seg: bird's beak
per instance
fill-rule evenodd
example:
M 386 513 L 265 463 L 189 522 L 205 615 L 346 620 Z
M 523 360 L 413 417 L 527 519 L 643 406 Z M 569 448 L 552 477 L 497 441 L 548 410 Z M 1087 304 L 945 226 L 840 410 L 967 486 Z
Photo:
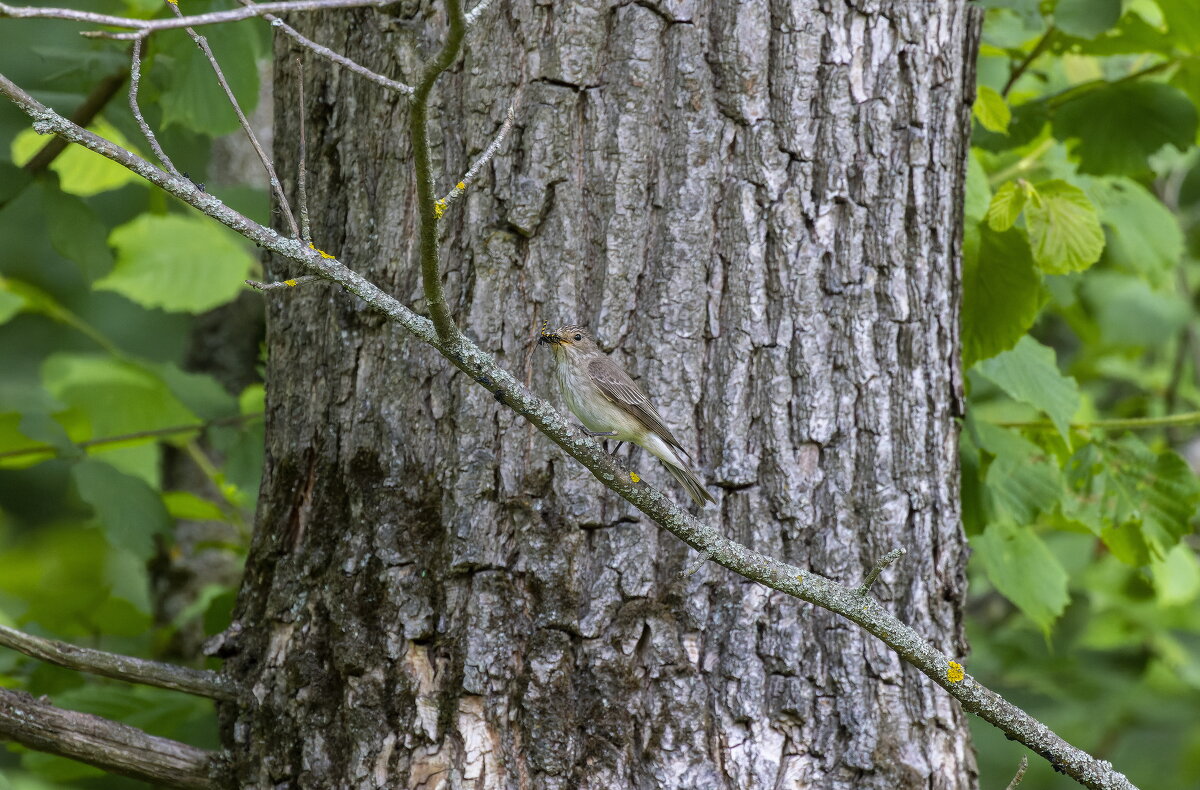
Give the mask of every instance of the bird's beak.
M 562 338 L 556 334 L 542 333 L 537 341 L 539 345 L 547 344 L 556 345 L 561 345 L 563 342 Z

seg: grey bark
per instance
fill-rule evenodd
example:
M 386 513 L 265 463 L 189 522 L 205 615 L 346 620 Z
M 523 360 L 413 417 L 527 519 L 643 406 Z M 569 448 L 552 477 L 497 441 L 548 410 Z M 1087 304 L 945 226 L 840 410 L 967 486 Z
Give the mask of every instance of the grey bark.
M 513 139 L 445 224 L 446 291 L 462 328 L 503 363 L 550 394 L 548 361 L 531 346 L 541 320 L 585 322 L 641 382 L 706 471 L 727 534 L 761 551 L 851 584 L 896 542 L 910 551 L 872 590 L 940 650 L 961 656 L 964 543 L 959 525 L 956 450 L 959 209 L 973 75 L 973 28 L 961 3 L 719 3 L 551 5 L 497 2 L 471 34 L 465 59 L 434 91 L 443 192 L 492 137 L 514 92 L 523 98 Z M 236 615 L 240 632 L 226 643 L 229 669 L 252 693 L 221 712 L 232 780 L 243 787 L 974 788 L 974 769 L 963 713 L 949 698 L 880 643 L 844 621 L 707 565 L 683 580 L 691 551 L 651 525 L 425 347 L 332 288 L 317 285 L 268 294 L 268 455 L 256 534 Z M 306 61 L 313 240 L 410 304 L 421 305 L 403 99 L 312 58 Z M 444 18 L 421 5 L 398 3 L 392 17 L 361 11 L 289 20 L 305 34 L 406 82 L 444 31 Z M 277 145 L 280 173 L 294 173 L 298 117 L 290 57 L 277 58 Z M 668 476 L 644 453 L 633 460 L 646 477 L 670 487 Z

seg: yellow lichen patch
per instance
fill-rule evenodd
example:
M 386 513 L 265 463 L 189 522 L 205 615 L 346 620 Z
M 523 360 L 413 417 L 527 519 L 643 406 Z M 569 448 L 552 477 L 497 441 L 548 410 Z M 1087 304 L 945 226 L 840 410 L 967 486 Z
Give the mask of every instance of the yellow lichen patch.
M 308 246 L 319 254 L 322 258 L 327 259 L 333 259 L 337 257 L 315 247 L 313 243 L 310 242 Z
M 947 676 L 949 682 L 954 683 L 961 682 L 965 677 L 965 673 L 962 665 L 954 661 L 950 661 L 948 665 Z
M 634 472 L 630 472 L 630 478 L 632 482 L 636 483 L 640 482 L 640 477 Z
M 295 287 L 298 282 L 294 279 L 290 279 L 283 281 L 285 285 L 291 287 Z
M 466 183 L 461 181 L 457 183 L 456 188 L 459 190 L 466 190 Z
M 434 208 L 435 218 L 441 218 L 445 212 L 447 207 L 447 201 L 444 199 L 435 200 Z

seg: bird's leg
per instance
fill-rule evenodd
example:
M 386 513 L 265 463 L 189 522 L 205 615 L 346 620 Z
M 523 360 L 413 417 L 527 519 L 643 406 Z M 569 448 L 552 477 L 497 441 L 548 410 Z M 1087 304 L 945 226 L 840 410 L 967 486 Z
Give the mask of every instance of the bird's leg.
M 590 437 L 611 437 L 617 435 L 616 431 L 600 432 L 592 431 L 581 425 L 580 430 L 586 435 Z

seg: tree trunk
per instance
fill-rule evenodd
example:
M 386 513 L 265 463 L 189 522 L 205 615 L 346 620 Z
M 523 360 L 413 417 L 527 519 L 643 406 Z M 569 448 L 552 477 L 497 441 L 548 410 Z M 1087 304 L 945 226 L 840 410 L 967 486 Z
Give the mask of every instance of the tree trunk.
M 495 4 L 469 36 L 466 56 L 438 83 L 430 110 L 440 191 L 448 190 L 496 132 L 511 97 L 520 95 L 517 127 L 500 155 L 444 223 L 445 285 L 460 327 L 555 402 L 547 355 L 533 346 L 541 321 L 585 323 L 649 391 L 668 424 L 695 453 L 720 504 L 706 512 L 731 538 L 843 582 L 856 582 L 894 544 L 910 551 L 874 588 L 884 602 L 941 649 L 961 656 L 965 545 L 959 522 L 957 452 L 960 211 L 977 30 L 963 2 L 859 2 L 545 4 L 509 0 Z M 332 287 L 317 285 L 269 294 L 267 458 L 256 534 L 239 602 L 229 667 L 254 693 L 222 715 L 233 780 L 242 786 L 328 788 L 974 788 L 974 766 L 964 714 L 951 699 L 855 625 L 710 566 L 681 579 L 694 553 L 626 505 L 432 351 Z M 307 116 L 313 241 L 412 305 L 421 306 L 405 103 L 356 76 L 308 57 L 305 107 L 298 107 L 293 55 L 277 43 L 276 146 L 282 173 L 295 173 L 299 111 Z M 445 32 L 442 10 L 410 2 L 389 5 L 394 17 L 367 10 L 293 19 L 302 31 L 374 69 L 412 82 Z M 653 458 L 638 450 L 632 464 L 682 502 L 685 496 Z

